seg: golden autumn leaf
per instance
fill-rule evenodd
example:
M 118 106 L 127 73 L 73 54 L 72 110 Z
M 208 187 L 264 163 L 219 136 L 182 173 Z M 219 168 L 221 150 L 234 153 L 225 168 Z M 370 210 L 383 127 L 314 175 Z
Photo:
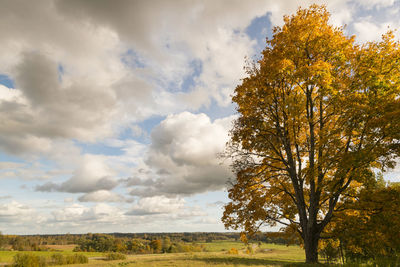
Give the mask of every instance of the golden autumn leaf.
M 233 159 L 232 168 L 237 176 L 228 192 L 231 202 L 226 205 L 222 220 L 227 228 L 242 229 L 250 235 L 258 231 L 262 225 L 282 224 L 289 229 L 295 229 L 304 242 L 307 263 L 318 261 L 318 242 L 324 229 L 332 219 L 343 196 L 349 193 L 358 192 L 365 184 L 374 179 L 374 169 L 379 168 L 383 170 L 394 167 L 394 163 L 400 152 L 400 44 L 394 40 L 391 31 L 382 37 L 382 41 L 356 45 L 353 37 L 344 36 L 343 29 L 328 24 L 329 14 L 323 6 L 313 5 L 306 9 L 299 9 L 295 15 L 284 17 L 284 25 L 273 29 L 273 38 L 269 40 L 260 60 L 246 68 L 248 76 L 236 87 L 232 100 L 237 104 L 238 117 L 231 132 L 231 140 L 227 147 L 227 155 Z

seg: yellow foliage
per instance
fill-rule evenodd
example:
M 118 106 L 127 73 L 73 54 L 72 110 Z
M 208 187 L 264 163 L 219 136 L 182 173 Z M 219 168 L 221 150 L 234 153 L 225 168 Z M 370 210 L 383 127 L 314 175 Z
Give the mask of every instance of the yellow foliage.
M 247 244 L 248 242 L 248 240 L 246 235 L 243 231 L 240 235 L 240 238 L 243 243 Z
M 380 42 L 370 42 L 359 45 L 354 43 L 354 36 L 346 36 L 341 27 L 335 27 L 329 24 L 329 13 L 324 6 L 313 5 L 306 9 L 298 9 L 296 14 L 284 17 L 284 26 L 273 28 L 273 38 L 268 41 L 259 61 L 248 66 L 246 70 L 248 75 L 236 88 L 232 99 L 237 105 L 238 117 L 231 132 L 231 140 L 227 148 L 227 155 L 231 157 L 236 178 L 228 194 L 232 201 L 226 205 L 222 220 L 226 226 L 234 229 L 243 228 L 249 236 L 257 231 L 264 223 L 272 226 L 282 222 L 286 228 L 303 238 L 306 251 L 316 250 L 318 239 L 310 236 L 318 236 L 328 224 L 346 195 L 350 197 L 360 191 L 363 186 L 374 178 L 374 168 L 392 169 L 400 152 L 398 141 L 400 137 L 400 44 L 394 40 L 392 31 L 385 34 Z
M 387 186 L 380 184 L 378 179 L 378 182 L 373 183 L 357 193 L 357 198 L 347 198 L 344 204 L 346 208 L 336 214 L 335 218 L 325 230 L 325 234 L 334 238 L 336 242 L 341 241 L 347 254 L 352 254 L 356 256 L 371 258 L 393 256 L 400 251 L 400 241 L 398 237 L 400 226 L 400 219 L 398 215 L 398 208 L 400 205 L 400 186 L 395 184 L 390 184 Z M 324 242 L 321 242 L 321 248 L 324 248 Z
M 226 253 L 234 255 L 238 255 L 239 253 L 237 249 L 236 248 L 232 248 Z

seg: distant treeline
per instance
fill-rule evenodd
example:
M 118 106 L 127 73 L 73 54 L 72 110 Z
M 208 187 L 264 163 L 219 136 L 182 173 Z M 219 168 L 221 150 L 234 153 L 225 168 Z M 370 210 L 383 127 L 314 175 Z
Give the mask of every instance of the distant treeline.
M 173 241 L 167 236 L 162 237 L 164 238 L 145 239 L 125 237 L 116 237 L 112 235 L 100 234 L 89 234 L 77 241 L 78 246 L 73 250 L 76 252 L 84 251 L 85 252 L 114 252 L 134 254 L 170 253 L 187 252 L 200 252 L 205 250 L 205 246 L 187 242 L 179 241 Z
M 84 234 L 68 234 L 46 235 L 4 235 L 0 234 L 0 250 L 35 251 L 54 250 L 50 245 L 77 245 L 74 251 L 94 251 L 109 252 L 140 253 L 148 253 L 201 251 L 205 248 L 195 243 L 200 243 L 218 241 L 240 241 L 240 233 L 236 233 L 228 232 L 224 233 L 212 232 L 196 232 L 194 233 L 134 233 Z M 279 233 L 261 233 L 252 237 L 251 241 L 281 244 L 288 244 L 284 236 Z

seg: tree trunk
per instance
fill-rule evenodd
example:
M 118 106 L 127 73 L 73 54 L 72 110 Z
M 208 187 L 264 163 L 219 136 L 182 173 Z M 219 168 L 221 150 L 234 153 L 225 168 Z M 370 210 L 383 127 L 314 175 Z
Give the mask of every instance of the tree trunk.
M 306 258 L 306 263 L 317 263 L 318 261 L 318 248 L 319 234 L 313 233 L 312 232 L 307 234 L 306 235 L 304 239 L 304 243 Z
M 340 239 L 339 240 L 339 244 L 340 252 L 342 263 L 343 266 L 345 263 L 343 249 L 342 243 Z

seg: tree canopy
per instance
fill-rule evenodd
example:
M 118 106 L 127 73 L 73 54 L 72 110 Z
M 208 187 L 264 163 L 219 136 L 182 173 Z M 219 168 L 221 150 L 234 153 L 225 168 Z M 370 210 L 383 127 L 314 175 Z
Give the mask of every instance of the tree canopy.
M 354 195 L 347 195 L 342 209 L 338 211 L 336 215 L 325 229 L 323 235 L 328 238 L 324 243 L 333 244 L 331 251 L 336 255 L 341 254 L 345 256 L 347 260 L 353 261 L 389 259 L 394 260 L 393 265 L 400 264 L 400 258 L 398 258 L 400 250 L 400 241 L 399 237 L 400 219 L 398 208 L 400 207 L 400 183 L 390 183 L 386 185 L 381 178 L 379 182 L 367 185 Z
M 379 169 L 383 171 L 394 167 L 400 151 L 400 100 L 400 46 L 390 31 L 383 36 L 380 42 L 357 43 L 354 36 L 345 36 L 343 28 L 329 25 L 329 13 L 324 6 L 313 5 L 306 9 L 299 8 L 296 14 L 284 17 L 284 26 L 273 28 L 273 38 L 267 39 L 261 60 L 246 67 L 247 75 L 236 88 L 232 101 L 236 103 L 239 116 L 234 124 L 226 153 L 232 159 L 235 178 L 229 191 L 231 202 L 226 205 L 222 220 L 227 228 L 242 229 L 249 234 L 255 233 L 263 225 L 275 225 L 279 223 L 286 227 L 285 231 L 298 233 L 304 244 L 307 262 L 318 262 L 318 242 L 324 229 L 342 206 L 345 196 L 358 191 L 375 177 L 374 173 Z

